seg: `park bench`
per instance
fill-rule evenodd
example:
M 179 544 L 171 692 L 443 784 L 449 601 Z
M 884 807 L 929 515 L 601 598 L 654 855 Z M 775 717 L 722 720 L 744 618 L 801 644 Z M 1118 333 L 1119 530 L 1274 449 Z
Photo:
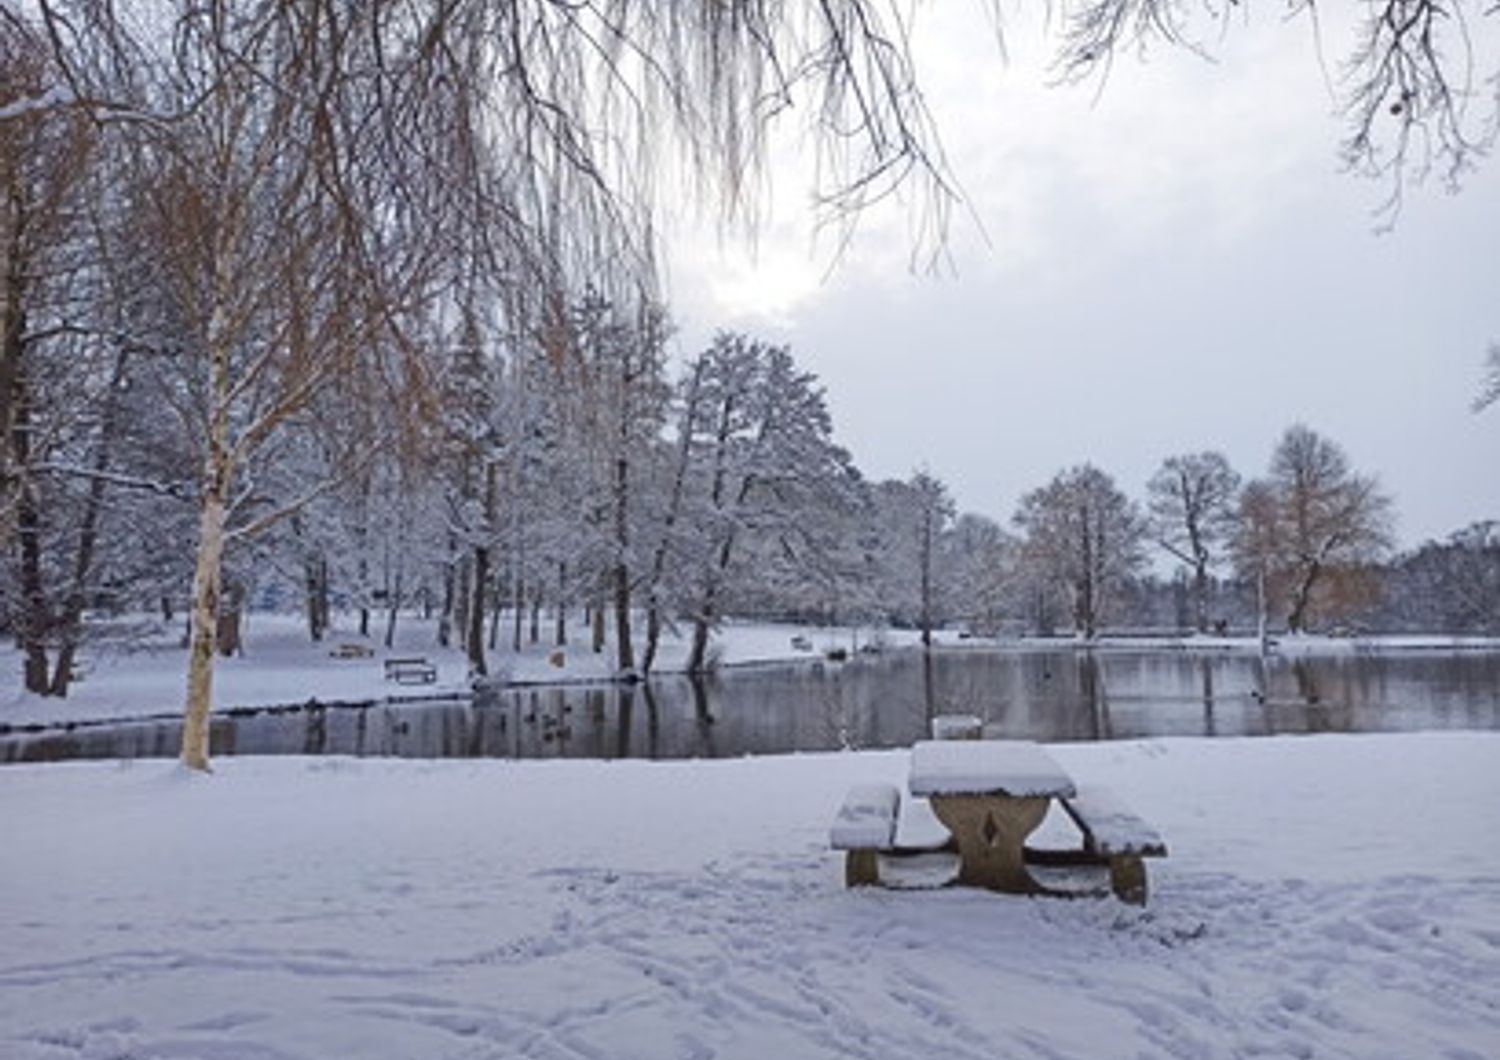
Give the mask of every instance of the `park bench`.
M 386 680 L 393 680 L 400 684 L 432 683 L 436 681 L 437 674 L 436 667 L 423 657 L 403 657 L 399 658 L 389 658 L 384 661 L 384 671 Z
M 374 656 L 374 650 L 367 645 L 350 642 L 341 643 L 328 653 L 332 657 L 342 659 L 351 659 L 368 658 Z
M 1130 904 L 1144 905 L 1147 897 L 1147 878 L 1143 858 L 1167 856 L 1167 848 L 1162 838 L 1153 827 L 1138 816 L 1107 788 L 1086 787 L 1060 800 L 1064 809 L 1083 835 L 1083 852 L 1085 856 L 1108 866 L 1110 873 L 1110 888 L 1117 897 Z

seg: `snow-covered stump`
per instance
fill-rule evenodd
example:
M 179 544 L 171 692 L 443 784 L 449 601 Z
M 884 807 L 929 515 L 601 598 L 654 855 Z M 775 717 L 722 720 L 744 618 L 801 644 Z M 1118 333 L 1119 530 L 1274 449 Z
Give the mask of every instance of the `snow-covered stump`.
M 934 740 L 977 740 L 983 738 L 983 721 L 979 717 L 971 715 L 945 714 L 933 717 L 931 724 L 931 735 Z

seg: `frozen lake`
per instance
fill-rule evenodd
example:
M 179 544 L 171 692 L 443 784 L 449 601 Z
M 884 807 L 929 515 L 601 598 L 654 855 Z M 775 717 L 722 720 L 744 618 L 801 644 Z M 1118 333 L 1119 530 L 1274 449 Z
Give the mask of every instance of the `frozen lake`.
M 471 702 L 317 704 L 218 713 L 213 724 L 214 754 L 325 754 L 448 757 L 687 758 L 906 746 L 925 735 L 932 713 L 965 713 L 982 717 L 991 736 L 1063 742 L 1183 735 L 1229 736 L 1321 732 L 1380 732 L 1443 729 L 1500 729 L 1500 651 L 1383 650 L 1261 657 L 1246 653 L 1113 649 L 1082 653 L 1071 648 L 996 650 L 937 649 L 927 662 L 917 650 L 858 657 L 844 663 L 813 661 L 734 667 L 701 682 L 665 676 L 637 686 L 583 685 L 485 689 Z M 175 718 L 13 730 L 0 736 L 0 762 L 176 755 L 180 733 Z

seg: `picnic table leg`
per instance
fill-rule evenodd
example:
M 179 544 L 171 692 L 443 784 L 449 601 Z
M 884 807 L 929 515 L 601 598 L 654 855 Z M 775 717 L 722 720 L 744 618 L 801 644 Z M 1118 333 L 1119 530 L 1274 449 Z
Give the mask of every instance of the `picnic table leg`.
M 1140 857 L 1131 855 L 1116 855 L 1109 859 L 1111 890 L 1120 900 L 1128 904 L 1145 905 L 1147 900 L 1147 878 L 1144 863 Z
M 846 887 L 880 885 L 879 875 L 878 853 L 873 849 L 850 849 L 846 856 Z
M 958 883 L 1012 893 L 1037 893 L 1043 890 L 1031 877 L 1024 864 L 1024 842 L 1045 817 L 1050 799 L 1043 797 L 1005 798 L 971 795 L 935 795 L 929 800 L 934 813 L 956 838 L 961 859 Z

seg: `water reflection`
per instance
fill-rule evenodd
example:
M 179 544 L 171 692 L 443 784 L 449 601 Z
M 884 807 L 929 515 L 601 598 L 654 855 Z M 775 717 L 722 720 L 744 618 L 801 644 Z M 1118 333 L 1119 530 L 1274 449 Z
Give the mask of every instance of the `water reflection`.
M 1171 735 L 1243 735 L 1457 728 L 1500 729 L 1500 652 L 1347 654 L 1295 657 L 1173 651 L 965 650 L 859 656 L 846 663 L 811 662 L 727 670 L 704 682 L 664 677 L 636 686 L 574 686 L 484 690 L 474 700 L 419 704 L 310 705 L 216 715 L 210 735 L 213 754 L 330 754 L 414 757 L 595 758 L 679 758 L 905 746 L 925 736 L 934 713 L 978 715 L 991 736 L 1058 741 L 1095 740 Z M 0 734 L 0 762 L 176 755 L 180 730 L 176 719 L 157 720 Z

